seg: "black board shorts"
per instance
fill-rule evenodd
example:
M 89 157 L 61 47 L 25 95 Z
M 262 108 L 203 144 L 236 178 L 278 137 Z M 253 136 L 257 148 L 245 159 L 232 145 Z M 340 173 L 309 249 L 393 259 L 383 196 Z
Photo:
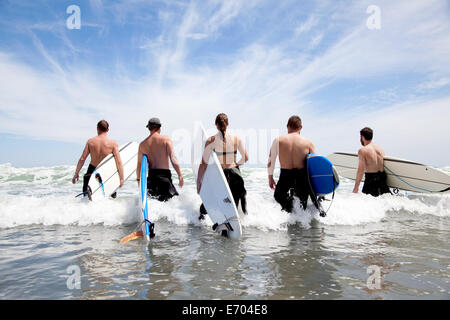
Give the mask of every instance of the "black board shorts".
M 171 175 L 171 171 L 168 169 L 149 169 L 147 182 L 148 192 L 151 197 L 155 198 L 160 201 L 166 201 L 170 199 L 174 196 L 178 196 L 179 195 L 175 187 L 172 182 Z
M 379 172 L 371 173 L 365 173 L 365 180 L 362 191 L 363 193 L 372 195 L 372 196 L 376 197 L 383 194 L 388 193 L 392 194 L 389 188 L 386 183 L 387 177 L 386 172 L 382 171 L 377 171 Z
M 275 189 L 274 196 L 275 200 L 282 206 L 282 210 L 289 212 L 292 212 L 293 207 L 294 197 L 295 196 L 299 198 L 303 208 L 305 210 L 307 206 L 308 197 L 310 196 L 315 206 L 317 207 L 317 202 L 315 196 L 311 190 L 310 185 L 308 178 L 308 174 L 306 168 L 300 169 L 281 169 L 279 179 Z

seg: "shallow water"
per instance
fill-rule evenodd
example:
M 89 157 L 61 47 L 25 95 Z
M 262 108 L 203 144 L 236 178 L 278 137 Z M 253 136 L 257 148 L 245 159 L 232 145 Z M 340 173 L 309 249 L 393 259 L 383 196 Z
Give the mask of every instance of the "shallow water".
M 135 230 L 140 218 L 137 183 L 131 178 L 120 191 L 118 199 L 91 202 L 73 198 L 82 186 L 70 183 L 74 166 L 23 169 L 4 164 L 0 168 L 0 299 L 327 299 L 450 299 L 450 197 L 446 195 L 399 194 L 395 196 L 385 195 L 377 199 L 361 194 L 351 194 L 352 181 L 343 180 L 326 218 L 321 218 L 311 205 L 306 212 L 299 209 L 293 214 L 284 213 L 273 199 L 272 191 L 267 187 L 266 169 L 242 168 L 248 192 L 248 216 L 241 216 L 244 236 L 239 240 L 225 239 L 212 232 L 210 219 L 198 222 L 198 208 L 201 202 L 195 191 L 191 170 L 184 169 L 185 187 L 179 191 L 181 196 L 164 203 L 150 200 L 150 215 L 156 223 L 156 238 L 149 245 L 141 239 L 119 245 L 120 239 Z M 370 280 L 374 269 L 380 272 L 380 285 Z M 79 288 L 71 282 L 79 269 L 81 282 Z

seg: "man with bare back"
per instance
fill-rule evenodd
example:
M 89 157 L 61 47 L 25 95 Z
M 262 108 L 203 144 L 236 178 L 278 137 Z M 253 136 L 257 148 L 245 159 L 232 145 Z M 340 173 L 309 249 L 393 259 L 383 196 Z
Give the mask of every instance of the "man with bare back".
M 179 194 L 172 182 L 169 160 L 170 161 L 178 176 L 179 182 L 179 188 L 183 187 L 184 182 L 179 163 L 176 157 L 170 137 L 161 135 L 161 121 L 157 118 L 153 118 L 148 121 L 147 127 L 151 134 L 143 141 L 139 145 L 137 170 L 136 171 L 137 179 L 139 184 L 140 178 L 140 172 L 143 155 L 146 154 L 149 164 L 148 178 L 147 181 L 149 195 L 161 201 L 166 201 Z
M 308 180 L 308 174 L 306 168 L 306 155 L 315 153 L 315 147 L 311 141 L 300 135 L 302 127 L 302 121 L 298 116 L 294 115 L 289 118 L 287 125 L 288 134 L 279 137 L 274 140 L 270 152 L 268 166 L 268 176 L 270 189 L 275 190 L 274 196 L 276 201 L 281 204 L 283 211 L 292 212 L 293 206 L 293 197 L 296 196 L 300 199 L 303 209 L 306 209 L 309 195 L 317 208 L 317 202 L 311 190 Z M 276 183 L 273 176 L 277 155 L 279 156 L 280 166 L 281 167 L 279 181 Z
M 108 121 L 102 120 L 97 123 L 97 136 L 90 139 L 87 142 L 83 152 L 78 162 L 75 173 L 73 177 L 72 182 L 74 185 L 79 178 L 79 173 L 84 164 L 84 163 L 89 154 L 91 158 L 87 173 L 83 176 L 83 193 L 85 197 L 87 194 L 90 199 L 90 196 L 88 188 L 89 179 L 96 168 L 105 157 L 112 153 L 114 156 L 120 179 L 120 187 L 122 187 L 124 183 L 124 173 L 117 142 L 107 136 L 109 129 Z M 115 197 L 115 193 L 111 196 Z
M 384 151 L 377 145 L 372 142 L 373 134 L 373 130 L 365 126 L 360 132 L 360 140 L 363 147 L 358 152 L 359 163 L 353 193 L 358 193 L 359 186 L 364 174 L 365 176 L 365 180 L 362 191 L 363 193 L 371 195 L 375 197 L 385 193 L 391 193 L 386 183 L 387 176 L 384 170 Z

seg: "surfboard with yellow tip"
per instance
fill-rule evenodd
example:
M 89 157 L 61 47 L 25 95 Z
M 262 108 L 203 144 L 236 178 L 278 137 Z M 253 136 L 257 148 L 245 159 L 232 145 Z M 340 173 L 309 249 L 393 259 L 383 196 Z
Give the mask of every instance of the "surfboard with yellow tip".
M 140 238 L 145 238 L 148 242 L 155 237 L 154 228 L 154 224 L 149 220 L 148 209 L 148 204 L 147 181 L 148 163 L 147 156 L 143 155 L 140 174 L 140 184 L 139 186 L 141 198 L 141 209 L 143 221 L 139 225 L 137 229 L 142 229 L 132 233 L 121 240 L 120 243 L 125 243 L 132 240 Z

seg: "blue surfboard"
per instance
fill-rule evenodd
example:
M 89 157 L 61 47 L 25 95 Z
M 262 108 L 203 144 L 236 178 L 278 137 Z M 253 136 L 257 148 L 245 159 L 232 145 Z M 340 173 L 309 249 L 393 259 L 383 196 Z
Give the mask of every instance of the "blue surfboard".
M 334 168 L 332 163 L 325 157 L 313 154 L 308 154 L 306 159 L 307 163 L 307 168 L 312 188 L 316 195 L 325 195 L 334 192 L 339 185 L 339 178 L 337 173 Z
M 149 221 L 148 212 L 148 202 L 147 183 L 148 161 L 146 155 L 143 155 L 140 174 L 140 186 L 141 198 L 142 212 L 144 221 L 143 228 L 143 233 L 148 241 L 155 236 L 153 230 L 154 224 Z

